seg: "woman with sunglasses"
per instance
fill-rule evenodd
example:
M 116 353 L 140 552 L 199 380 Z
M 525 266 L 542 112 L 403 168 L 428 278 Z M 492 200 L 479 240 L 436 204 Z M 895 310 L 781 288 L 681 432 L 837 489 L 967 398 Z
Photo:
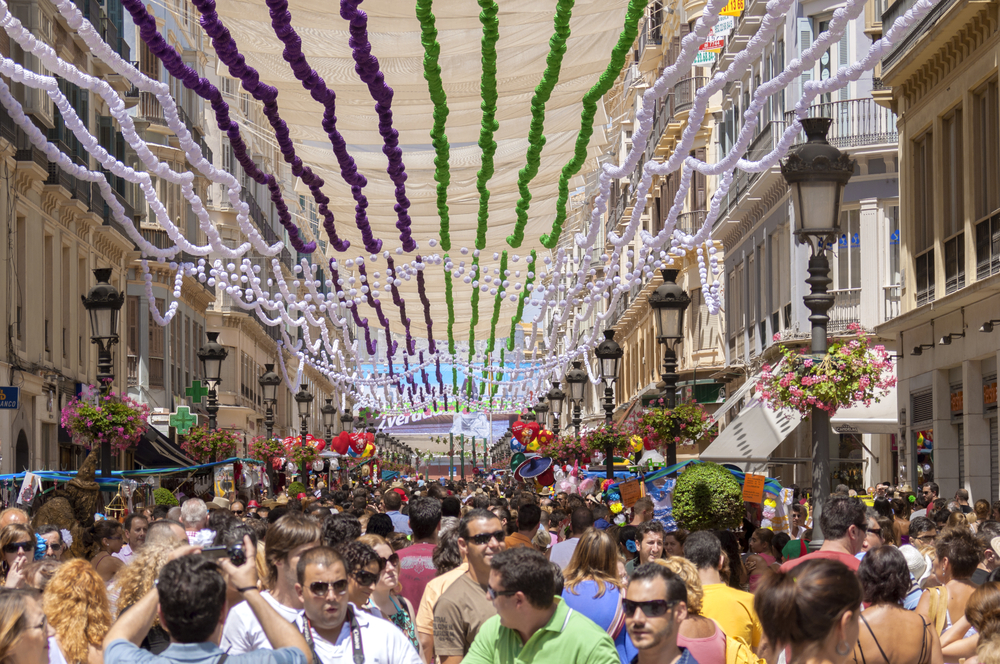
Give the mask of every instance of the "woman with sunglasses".
M 119 552 L 124 545 L 124 532 L 121 525 L 116 521 L 106 519 L 95 522 L 93 526 L 83 532 L 83 543 L 87 548 L 89 560 L 94 568 L 106 583 L 110 582 L 121 568 L 125 566 L 124 562 L 111 555 Z
M 383 570 L 379 579 L 374 588 L 368 603 L 363 608 L 378 617 L 385 618 L 394 624 L 403 632 L 418 651 L 420 648 L 413 621 L 415 614 L 410 601 L 398 594 L 401 587 L 399 577 L 399 555 L 395 553 L 383 537 L 376 535 L 364 535 L 356 541 L 370 546 L 381 560 Z
M 47 622 L 42 608 L 41 595 L 32 589 L 20 589 L 0 588 L 0 661 L 4 664 L 49 664 L 49 638 L 53 633 Z
M 356 540 L 344 544 L 337 550 L 343 558 L 348 579 L 348 600 L 358 608 L 366 607 L 376 584 L 382 575 L 384 567 L 383 560 L 372 547 Z
M 0 551 L 3 557 L 0 566 L 0 576 L 2 576 L 3 586 L 10 588 L 23 588 L 27 586 L 26 567 L 33 560 L 36 547 L 36 540 L 33 531 L 25 525 L 19 524 L 12 524 L 5 527 L 0 532 Z

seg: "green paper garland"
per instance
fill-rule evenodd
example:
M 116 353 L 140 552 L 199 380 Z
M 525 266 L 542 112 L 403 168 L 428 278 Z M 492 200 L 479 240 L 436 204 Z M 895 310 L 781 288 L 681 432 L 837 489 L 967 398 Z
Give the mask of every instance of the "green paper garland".
M 526 277 L 524 288 L 519 297 L 516 315 L 512 318 L 509 337 L 507 343 L 507 350 L 513 351 L 515 344 L 515 332 L 517 324 L 521 321 L 523 314 L 525 300 L 529 293 L 528 288 L 534 281 L 534 268 L 537 264 L 537 255 L 535 250 L 531 250 L 530 254 L 532 261 L 529 265 L 530 276 Z
M 497 290 L 494 303 L 494 308 L 491 323 L 491 332 L 487 342 L 486 351 L 491 354 L 495 347 L 496 329 L 499 319 L 500 309 L 503 299 L 502 294 L 504 291 L 502 285 Z M 502 254 L 499 268 L 501 281 L 506 280 L 505 272 L 507 271 L 508 257 L 507 251 L 503 251 Z
M 447 331 L 448 337 L 449 353 L 454 355 L 456 351 L 455 349 L 454 330 L 455 316 L 453 299 L 452 280 L 452 275 L 450 271 L 445 269 L 444 273 L 445 277 L 445 292 L 448 311 L 448 327 Z M 448 254 L 445 254 L 443 264 L 447 264 L 449 260 Z
M 469 360 L 470 366 L 473 358 L 475 338 L 475 327 L 478 323 L 479 317 L 479 295 L 480 291 L 478 287 L 473 287 L 471 299 L 472 312 L 470 321 L 469 340 Z M 481 278 L 479 267 L 479 258 L 477 255 L 473 260 L 472 267 L 473 281 L 475 282 Z
M 499 129 L 499 123 L 496 119 L 498 92 L 497 91 L 497 58 L 496 43 L 499 38 L 498 4 L 493 0 L 478 0 L 482 11 L 479 17 L 483 27 L 481 57 L 483 70 L 481 79 L 482 111 L 482 127 L 478 144 L 482 151 L 481 167 L 477 174 L 477 186 L 480 196 L 476 242 L 476 249 L 485 249 L 489 210 L 490 193 L 486 185 L 494 173 L 494 157 L 497 147 L 493 133 Z M 478 303 L 478 296 L 474 294 L 474 301 Z
M 528 137 L 529 143 L 525 167 L 518 172 L 518 186 L 520 197 L 516 205 L 516 222 L 513 234 L 506 238 L 508 245 L 514 248 L 520 247 L 524 238 L 524 229 L 527 223 L 531 197 L 528 186 L 538 172 L 540 163 L 540 156 L 547 139 L 543 134 L 545 111 L 545 106 L 560 75 L 562 61 L 566 51 L 566 42 L 570 34 L 570 21 L 575 0 L 559 0 L 554 18 L 554 32 L 549 41 L 550 50 L 546 60 L 547 65 L 535 90 L 531 103 L 532 119 Z
M 540 242 L 545 248 L 553 249 L 557 245 L 567 213 L 566 209 L 569 197 L 569 180 L 581 170 L 587 157 L 587 146 L 593 133 L 593 123 L 598 102 L 602 96 L 610 90 L 622 68 L 627 54 L 638 35 L 638 22 L 642 17 L 648 0 L 630 0 L 623 27 L 607 67 L 596 84 L 583 96 L 583 110 L 581 116 L 581 128 L 575 145 L 574 158 L 563 167 L 558 185 L 557 214 L 549 234 L 541 235 Z
M 437 184 L 437 204 L 440 221 L 440 240 L 443 251 L 450 251 L 451 245 L 449 230 L 449 208 L 447 202 L 447 192 L 450 181 L 450 145 L 445 132 L 445 124 L 449 111 L 441 77 L 441 68 L 438 60 L 440 52 L 434 15 L 431 11 L 432 7 L 432 0 L 417 0 L 416 14 L 421 26 L 421 40 L 425 54 L 423 62 L 424 73 L 431 99 L 434 105 L 433 118 L 434 122 L 430 134 L 436 155 L 434 178 Z

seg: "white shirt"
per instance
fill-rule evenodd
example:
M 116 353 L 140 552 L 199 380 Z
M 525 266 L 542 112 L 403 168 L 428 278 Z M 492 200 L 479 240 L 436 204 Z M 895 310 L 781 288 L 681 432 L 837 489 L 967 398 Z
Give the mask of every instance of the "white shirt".
M 366 664 L 422 664 L 421 658 L 404 633 L 391 622 L 368 614 L 354 607 L 354 611 L 361 633 L 361 642 Z M 349 623 L 346 619 L 335 642 L 332 643 L 323 638 L 313 629 L 311 630 L 317 655 L 321 664 L 353 664 L 353 648 Z
M 247 653 L 262 648 L 274 650 L 247 601 L 242 601 L 230 610 L 225 622 L 219 647 L 231 655 Z M 283 618 L 296 625 L 301 631 L 303 610 L 291 608 L 279 603 L 267 590 L 260 594 Z
M 579 541 L 579 537 L 574 537 L 561 542 L 552 546 L 550 552 L 550 561 L 559 565 L 560 568 L 564 570 L 568 565 Z
M 111 554 L 112 556 L 122 561 L 123 563 L 128 564 L 132 561 L 135 556 L 135 553 L 132 549 L 129 544 L 124 544 L 119 552 Z

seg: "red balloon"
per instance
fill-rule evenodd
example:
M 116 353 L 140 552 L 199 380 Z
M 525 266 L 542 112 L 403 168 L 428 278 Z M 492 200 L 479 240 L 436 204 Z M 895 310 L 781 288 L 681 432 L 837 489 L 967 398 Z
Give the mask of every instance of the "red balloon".
M 362 453 L 366 445 L 366 434 L 359 432 L 350 434 L 350 449 L 356 454 Z
M 538 438 L 540 431 L 540 425 L 536 422 L 531 422 L 526 424 L 521 441 L 526 446 Z
M 526 423 L 519 419 L 511 425 L 511 430 L 513 437 L 523 444 L 521 440 L 521 434 L 526 424 Z
M 348 449 L 350 445 L 350 434 L 346 432 L 341 432 L 339 435 L 333 438 L 331 446 L 336 453 L 343 455 L 347 454 Z

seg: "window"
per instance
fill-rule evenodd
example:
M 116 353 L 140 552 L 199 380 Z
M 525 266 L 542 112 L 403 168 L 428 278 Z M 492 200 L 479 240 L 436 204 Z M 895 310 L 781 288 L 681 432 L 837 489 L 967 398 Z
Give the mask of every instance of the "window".
M 915 259 L 916 285 L 916 303 L 918 307 L 934 301 L 935 285 L 934 262 L 934 252 L 931 248 Z
M 994 213 L 1000 206 L 1000 189 L 996 185 L 1000 172 L 1000 109 L 998 109 L 998 84 L 996 78 L 975 92 L 973 111 L 973 142 L 975 219 L 981 219 Z
M 943 235 L 945 239 L 944 251 L 945 267 L 945 294 L 952 293 L 965 285 L 964 261 L 965 257 L 964 242 L 963 148 L 962 119 L 962 109 L 957 109 L 942 120 L 942 150 L 943 162 L 941 170 L 943 177 L 944 215 Z
M 149 387 L 162 389 L 164 385 L 164 328 L 156 323 L 150 310 L 148 314 L 149 364 Z M 155 306 L 161 313 L 164 309 L 164 299 L 157 298 L 149 306 Z
M 771 234 L 769 243 L 770 257 L 770 274 L 772 329 L 772 334 L 776 333 L 789 326 L 790 309 L 783 322 L 781 314 L 786 305 L 790 305 L 789 240 L 787 225 L 780 228 Z
M 981 280 L 991 275 L 1000 272 L 1000 214 L 996 214 L 991 217 L 980 222 L 976 225 L 976 243 L 977 279 Z
M 917 307 L 935 300 L 934 254 L 933 245 L 934 238 L 933 207 L 934 168 L 932 148 L 932 134 L 927 132 L 913 142 L 914 207 L 914 236 L 913 243 L 915 259 L 916 290 L 915 294 Z
M 887 212 L 889 231 L 889 285 L 898 285 L 900 282 L 900 243 L 899 206 L 895 205 L 889 207 Z
M 837 252 L 835 272 L 835 290 L 861 289 L 860 219 L 860 209 L 842 210 L 840 223 L 841 231 L 837 243 Z
M 693 350 L 705 350 L 714 348 L 717 334 L 718 318 L 710 315 L 708 307 L 704 300 L 702 289 L 698 288 L 691 291 L 692 302 L 689 312 L 689 326 L 691 337 L 693 341 Z
M 964 233 L 960 233 L 944 243 L 945 271 L 946 282 L 945 287 L 945 293 L 949 294 L 965 286 L 965 258 Z

